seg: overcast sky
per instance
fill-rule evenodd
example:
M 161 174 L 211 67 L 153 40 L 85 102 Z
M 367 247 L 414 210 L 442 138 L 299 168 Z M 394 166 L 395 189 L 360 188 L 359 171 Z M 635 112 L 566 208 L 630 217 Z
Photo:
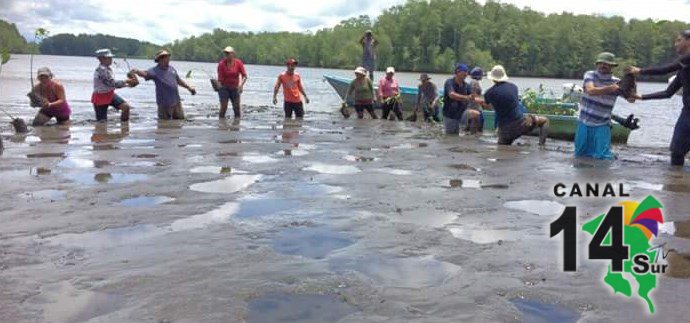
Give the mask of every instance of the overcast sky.
M 402 4 L 406 0 L 345 0 L 311 1 L 295 0 L 287 1 L 265 0 L 158 0 L 154 1 L 140 0 L 120 0 L 116 1 L 96 0 L 0 0 L 0 19 L 16 23 L 22 34 L 29 37 L 37 27 L 45 27 L 53 33 L 100 33 L 145 40 L 160 44 L 210 31 L 215 28 L 237 31 L 304 31 L 330 27 L 347 18 L 365 14 L 375 17 L 384 9 L 397 4 Z M 549 13 L 566 11 L 585 14 L 620 15 L 626 18 L 645 18 L 690 21 L 690 0 L 665 0 L 643 1 L 619 0 L 580 0 L 576 1 L 548 0 L 502 0 L 520 7 L 528 6 L 536 10 Z

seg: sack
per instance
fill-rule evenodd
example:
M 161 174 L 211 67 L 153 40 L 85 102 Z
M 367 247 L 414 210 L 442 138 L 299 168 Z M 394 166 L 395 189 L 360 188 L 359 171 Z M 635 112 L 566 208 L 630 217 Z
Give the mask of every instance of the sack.
M 217 79 L 213 78 L 211 78 L 210 81 L 212 87 L 215 92 L 218 92 L 221 86 L 219 81 Z
M 346 118 L 346 119 L 350 117 L 350 113 L 347 108 L 348 107 L 346 103 L 343 103 L 341 106 L 340 111 L 344 118 Z
M 622 79 L 618 82 L 619 88 L 619 95 L 627 99 L 634 97 L 637 93 L 636 76 L 633 74 L 625 74 Z

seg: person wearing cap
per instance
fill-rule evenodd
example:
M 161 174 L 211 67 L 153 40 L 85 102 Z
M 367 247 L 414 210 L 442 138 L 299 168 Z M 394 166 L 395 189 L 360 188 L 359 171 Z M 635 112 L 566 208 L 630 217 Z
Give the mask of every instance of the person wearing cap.
M 618 65 L 615 61 L 615 55 L 608 52 L 602 52 L 596 56 L 596 70 L 588 71 L 584 74 L 583 95 L 579 103 L 579 114 L 575 138 L 575 157 L 591 157 L 597 159 L 612 160 L 614 156 L 611 151 L 611 114 L 619 93 L 618 78 L 612 75 L 612 68 Z
M 484 101 L 476 100 L 480 103 L 483 103 L 485 107 L 495 110 L 495 119 L 498 126 L 498 145 L 511 145 L 513 141 L 524 135 L 529 133 L 535 128 L 539 127 L 539 144 L 544 145 L 548 132 L 549 120 L 546 118 L 524 113 L 524 108 L 522 105 L 518 92 L 518 87 L 513 83 L 509 82 L 509 78 L 503 66 L 495 65 L 486 77 L 495 84 L 484 93 Z
M 281 86 L 283 87 L 284 101 L 284 111 L 286 119 L 291 119 L 294 112 L 296 118 L 301 120 L 304 116 L 304 111 L 302 97 L 303 96 L 306 103 L 310 102 L 306 94 L 302 84 L 300 75 L 295 70 L 298 63 L 296 59 L 291 58 L 286 61 L 287 70 L 279 75 L 274 87 L 273 104 L 277 104 L 277 95 Z
M 482 96 L 483 91 L 481 86 L 481 82 L 484 73 L 481 67 L 475 67 L 469 72 L 470 80 L 470 92 L 478 98 Z M 480 113 L 478 127 L 477 132 L 483 132 L 483 127 L 484 119 L 483 112 L 481 104 L 473 100 L 468 103 L 468 109 L 474 110 Z M 466 127 L 465 131 L 470 131 L 470 129 Z
M 42 105 L 36 115 L 33 121 L 33 126 L 41 126 L 46 125 L 54 117 L 58 124 L 64 124 L 69 122 L 71 111 L 66 99 L 65 90 L 61 83 L 53 79 L 53 75 L 51 71 L 48 67 L 43 67 L 38 69 L 37 74 L 38 83 L 33 87 L 32 92 L 43 99 Z
M 373 33 L 371 30 L 367 30 L 360 40 L 359 42 L 362 47 L 363 51 L 362 62 L 363 67 L 369 72 L 369 77 L 373 82 L 374 78 L 374 71 L 376 68 L 376 48 L 380 42 L 373 37 Z
M 479 112 L 467 109 L 468 103 L 474 100 L 474 96 L 471 92 L 470 86 L 465 80 L 469 71 L 467 64 L 457 64 L 454 73 L 454 77 L 447 79 L 444 85 L 444 102 L 443 111 L 445 134 L 459 134 L 461 125 L 468 125 L 473 134 L 477 132 L 479 119 Z
M 161 120 L 168 120 L 173 119 L 180 120 L 185 118 L 178 88 L 180 86 L 187 89 L 192 95 L 196 94 L 195 88 L 186 83 L 179 75 L 175 68 L 170 65 L 170 54 L 166 49 L 161 49 L 154 55 L 154 61 L 158 64 L 145 71 L 136 69 L 132 72 L 148 81 L 153 79 L 156 89 L 156 100 L 158 108 L 158 118 Z
M 96 56 L 100 63 L 94 73 L 94 89 L 91 100 L 95 111 L 97 121 L 107 121 L 107 110 L 110 105 L 121 112 L 120 118 L 123 123 L 129 121 L 130 109 L 130 105 L 118 95 L 115 93 L 115 89 L 126 87 L 130 87 L 137 81 L 132 79 L 126 80 L 115 80 L 113 76 L 113 71 L 111 67 L 113 60 L 113 55 L 110 49 L 101 49 L 96 51 Z
M 232 47 L 228 46 L 223 51 L 225 57 L 218 64 L 217 70 L 218 76 L 218 80 L 221 86 L 218 91 L 220 102 L 220 109 L 219 118 L 225 118 L 229 100 L 232 104 L 235 119 L 241 117 L 241 110 L 240 106 L 241 102 L 240 97 L 243 91 L 243 88 L 247 80 L 247 74 L 243 63 L 236 55 L 235 51 Z
M 394 78 L 395 71 L 394 67 L 387 67 L 385 77 L 379 80 L 378 85 L 378 100 L 382 107 L 382 119 L 388 119 L 391 110 L 400 122 L 403 120 L 403 115 L 399 99 L 400 91 L 398 83 Z
M 415 115 L 421 106 L 422 109 L 425 122 L 430 122 L 432 119 L 437 122 L 440 121 L 438 114 L 438 92 L 437 87 L 431 80 L 428 74 L 422 73 L 419 79 L 421 83 L 418 87 L 417 97 L 414 112 Z
M 675 77 L 664 91 L 663 91 L 635 97 L 642 100 L 649 100 L 669 98 L 682 89 L 682 102 L 683 106 L 674 128 L 674 132 L 670 146 L 672 166 L 683 166 L 685 163 L 685 157 L 690 151 L 690 29 L 679 32 L 677 36 L 674 44 L 676 52 L 679 56 L 677 60 L 667 65 L 657 68 L 648 68 L 640 69 L 636 67 L 631 68 L 632 74 L 653 75 L 661 75 L 673 72 L 677 72 Z
M 367 70 L 363 67 L 360 66 L 355 69 L 355 79 L 350 84 L 343 102 L 347 102 L 350 96 L 354 96 L 355 105 L 354 106 L 359 119 L 363 119 L 365 110 L 368 112 L 372 119 L 378 119 L 373 107 L 373 104 L 376 99 L 376 93 L 373 87 L 373 83 L 371 79 L 367 78 Z

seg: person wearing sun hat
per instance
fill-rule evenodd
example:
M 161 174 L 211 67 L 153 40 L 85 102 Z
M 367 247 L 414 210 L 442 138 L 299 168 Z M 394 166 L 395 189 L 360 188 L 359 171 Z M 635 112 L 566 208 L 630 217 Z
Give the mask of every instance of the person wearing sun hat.
M 287 70 L 283 72 L 279 75 L 274 87 L 273 102 L 274 106 L 278 102 L 277 97 L 278 92 L 281 86 L 283 87 L 284 99 L 284 106 L 283 106 L 286 119 L 292 119 L 293 111 L 297 119 L 302 119 L 304 116 L 304 109 L 302 99 L 302 95 L 307 105 L 310 101 L 306 94 L 302 84 L 300 75 L 295 70 L 298 62 L 295 58 L 291 58 L 286 61 Z
M 241 102 L 240 98 L 245 84 L 247 80 L 247 74 L 243 62 L 237 57 L 233 47 L 227 46 L 222 50 L 225 56 L 218 64 L 217 70 L 218 80 L 221 86 L 218 91 L 220 102 L 220 109 L 219 118 L 223 119 L 225 118 L 229 102 L 231 102 L 233 107 L 234 117 L 238 119 L 241 118 Z
M 121 114 L 120 118 L 122 122 L 129 121 L 130 109 L 130 105 L 118 95 L 115 93 L 115 89 L 126 87 L 130 87 L 139 82 L 134 79 L 122 80 L 115 80 L 113 76 L 113 71 L 111 67 L 114 55 L 110 49 L 100 49 L 95 52 L 95 55 L 99 61 L 99 66 L 95 69 L 93 80 L 94 84 L 94 88 L 91 100 L 96 116 L 96 120 L 100 122 L 107 121 L 107 111 L 109 106 L 113 106 L 115 109 L 119 110 Z
M 458 135 L 460 130 L 460 126 L 470 125 L 471 133 L 475 134 L 479 126 L 479 112 L 467 109 L 468 103 L 474 99 L 474 95 L 471 93 L 469 84 L 465 80 L 469 71 L 469 67 L 465 64 L 457 64 L 455 68 L 454 77 L 447 79 L 444 85 L 444 102 L 443 111 L 445 134 Z
M 583 78 L 583 95 L 579 103 L 579 114 L 574 144 L 576 157 L 588 157 L 609 160 L 614 159 L 611 149 L 611 115 L 619 93 L 619 78 L 612 75 L 612 68 L 618 65 L 614 54 L 607 52 L 601 52 L 595 58 L 596 70 L 587 71 Z
M 524 113 L 524 106 L 522 106 L 518 92 L 518 87 L 513 83 L 509 82 L 510 79 L 507 74 L 504 67 L 500 65 L 495 65 L 487 75 L 487 79 L 491 80 L 495 84 L 484 93 L 483 106 L 495 110 L 495 116 L 498 129 L 498 145 L 511 145 L 513 141 L 522 136 L 529 133 L 535 128 L 539 127 L 539 144 L 544 145 L 548 132 L 549 120 L 546 118 Z
M 165 49 L 160 49 L 154 56 L 154 60 L 157 64 L 145 71 L 135 69 L 133 72 L 148 81 L 153 80 L 155 84 L 156 92 L 156 100 L 158 108 L 158 116 L 159 120 L 168 120 L 173 119 L 180 120 L 185 118 L 184 112 L 181 102 L 178 86 L 186 88 L 192 95 L 196 94 L 195 88 L 187 84 L 179 75 L 176 69 L 170 65 L 170 52 Z
M 397 81 L 394 77 L 395 71 L 394 67 L 386 67 L 386 76 L 378 81 L 378 98 L 382 108 L 382 119 L 388 119 L 391 111 L 392 111 L 399 121 L 403 121 L 403 115 L 401 107 L 399 95 L 400 95 L 400 89 Z
M 56 119 L 58 124 L 64 124 L 69 122 L 70 118 L 71 110 L 66 100 L 65 89 L 61 83 L 53 79 L 53 74 L 48 67 L 40 67 L 37 72 L 38 83 L 33 87 L 32 92 L 42 98 L 42 104 L 33 121 L 33 126 L 42 126 L 48 123 L 52 118 Z
M 439 110 L 438 103 L 438 99 L 439 99 L 437 86 L 432 81 L 428 74 L 422 73 L 419 78 L 420 83 L 418 87 L 417 98 L 414 111 L 415 115 L 421 106 L 425 122 L 433 120 L 437 122 L 440 121 L 438 114 Z
M 353 95 L 355 104 L 354 105 L 358 118 L 363 119 L 365 110 L 368 112 L 372 119 L 378 119 L 373 107 L 373 104 L 376 99 L 376 92 L 374 91 L 373 82 L 367 76 L 367 70 L 363 67 L 359 66 L 354 70 L 355 78 L 350 84 L 344 99 L 344 103 L 347 103 L 349 98 Z

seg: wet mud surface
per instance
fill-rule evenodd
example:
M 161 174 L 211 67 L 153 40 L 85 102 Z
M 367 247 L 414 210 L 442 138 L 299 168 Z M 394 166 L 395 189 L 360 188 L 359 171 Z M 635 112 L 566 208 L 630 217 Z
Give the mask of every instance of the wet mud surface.
M 549 239 L 548 228 L 566 205 L 580 205 L 579 218 L 582 223 L 611 205 L 611 199 L 556 198 L 552 194 L 555 183 L 622 182 L 635 200 L 652 193 L 663 203 L 667 221 L 658 238 L 675 251 L 676 276 L 662 276 L 652 297 L 657 305 L 656 321 L 684 321 L 690 313 L 684 297 L 690 288 L 690 281 L 684 276 L 690 247 L 687 202 L 690 197 L 690 172 L 670 169 L 663 155 L 614 146 L 620 160 L 605 165 L 573 161 L 571 144 L 551 141 L 541 150 L 533 138 L 520 139 L 514 147 L 495 147 L 495 137 L 443 137 L 439 129 L 418 124 L 363 120 L 342 120 L 337 114 L 310 114 L 305 122 L 281 122 L 277 113 L 250 111 L 242 122 L 220 121 L 199 116 L 194 121 L 158 123 L 144 119 L 125 126 L 113 121 L 106 125 L 81 124 L 36 129 L 23 136 L 3 130 L 4 150 L 0 158 L 0 224 L 0 322 L 281 322 L 445 322 L 496 321 L 507 322 L 646 321 L 644 303 L 616 296 L 600 282 L 605 268 L 600 262 L 582 262 L 576 274 L 561 272 L 559 239 Z

